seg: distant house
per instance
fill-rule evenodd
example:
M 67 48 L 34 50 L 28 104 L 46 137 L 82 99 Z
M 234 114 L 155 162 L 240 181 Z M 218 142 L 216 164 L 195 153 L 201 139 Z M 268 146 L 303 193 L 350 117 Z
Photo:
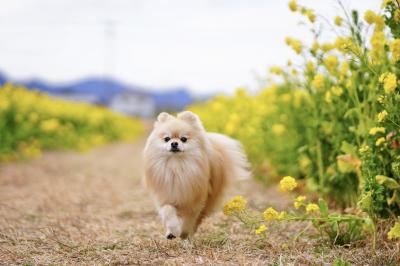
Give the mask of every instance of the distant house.
M 117 112 L 123 113 L 129 115 L 143 117 L 151 117 L 154 115 L 156 107 L 153 97 L 149 94 L 142 92 L 126 90 L 117 94 L 111 99 L 107 105 L 109 108 Z

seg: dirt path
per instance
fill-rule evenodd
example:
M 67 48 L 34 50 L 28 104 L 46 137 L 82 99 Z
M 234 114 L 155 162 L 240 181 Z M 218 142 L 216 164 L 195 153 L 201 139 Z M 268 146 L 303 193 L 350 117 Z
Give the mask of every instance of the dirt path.
M 329 257 L 329 250 L 315 251 L 315 240 L 296 243 L 296 248 L 291 248 L 286 241 L 293 235 L 291 227 L 272 233 L 270 240 L 262 242 L 256 240 L 254 235 L 222 215 L 220 211 L 205 221 L 192 243 L 177 240 L 169 241 L 165 239 L 150 196 L 141 184 L 141 153 L 144 141 L 140 140 L 132 144 L 114 144 L 99 148 L 85 154 L 79 154 L 72 152 L 47 152 L 41 160 L 0 165 L 0 265 L 18 264 L 95 265 L 112 264 L 143 265 L 219 264 L 223 265 L 280 263 L 291 262 L 297 265 L 322 264 L 326 261 L 332 261 L 332 256 L 341 254 L 350 259 L 353 255 L 344 249 L 338 251 Z M 239 194 L 250 200 L 249 205 L 262 208 L 269 205 L 280 208 L 289 204 L 288 199 L 273 188 L 265 189 L 253 180 L 237 182 L 228 192 L 227 197 Z
M 167 241 L 162 236 L 162 230 L 150 196 L 143 187 L 141 181 L 141 153 L 144 141 L 140 140 L 132 144 L 114 144 L 96 149 L 86 154 L 79 154 L 72 152 L 47 152 L 41 160 L 0 165 L 0 262 L 6 264 L 14 263 L 18 264 L 31 262 L 37 264 L 72 264 L 76 263 L 99 264 L 144 264 L 184 262 L 190 263 L 205 262 L 218 259 L 218 251 L 205 248 L 201 251 L 192 248 L 181 250 L 181 241 Z M 200 236 L 205 238 L 208 246 L 213 240 L 213 227 L 222 222 L 222 215 L 217 213 L 202 226 Z M 264 193 L 251 181 L 240 185 L 244 195 L 258 191 Z M 221 236 L 217 235 L 215 241 L 219 241 Z M 278 199 L 274 204 L 281 204 Z

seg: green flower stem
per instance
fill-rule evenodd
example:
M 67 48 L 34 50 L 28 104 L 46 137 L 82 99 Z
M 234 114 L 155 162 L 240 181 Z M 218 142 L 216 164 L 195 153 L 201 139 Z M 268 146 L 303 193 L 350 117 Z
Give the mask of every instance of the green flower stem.
M 317 161 L 318 167 L 319 183 L 319 187 L 322 188 L 324 187 L 325 180 L 324 179 L 324 165 L 322 155 L 322 148 L 320 139 L 317 136 L 316 140 L 317 148 Z
M 400 125 L 394 121 L 389 118 L 386 118 L 396 126 L 400 128 Z
M 346 215 L 344 216 L 339 214 L 335 215 L 334 214 L 326 217 L 310 217 L 305 215 L 301 216 L 289 216 L 282 219 L 271 220 L 274 221 L 314 221 L 335 222 L 352 221 L 356 220 L 360 221 L 364 221 L 366 218 L 361 217 L 353 215 Z M 259 217 L 258 217 L 250 215 L 248 212 L 244 211 L 240 213 L 235 213 L 233 216 L 237 218 L 239 220 L 244 224 L 248 226 L 254 226 L 260 224 L 258 223 L 269 222 L 264 219 Z
M 337 216 L 319 217 L 311 217 L 304 216 L 300 217 L 295 217 L 285 218 L 281 220 L 292 221 L 335 221 L 339 222 L 346 221 L 351 221 L 355 220 L 364 221 L 365 219 L 365 218 L 354 216 Z
M 293 242 L 296 242 L 298 238 L 308 230 L 312 225 L 312 223 L 309 223 L 307 226 L 294 237 Z

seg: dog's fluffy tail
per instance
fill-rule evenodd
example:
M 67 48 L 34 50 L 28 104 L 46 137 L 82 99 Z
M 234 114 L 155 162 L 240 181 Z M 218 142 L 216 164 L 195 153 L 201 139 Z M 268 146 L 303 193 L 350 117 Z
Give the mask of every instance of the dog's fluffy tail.
M 250 170 L 250 165 L 247 159 L 247 157 L 240 142 L 224 135 L 216 133 L 207 133 L 209 138 L 212 143 L 217 149 L 221 154 L 224 161 L 224 165 L 229 167 L 229 173 L 226 173 L 230 176 L 228 178 L 232 180 L 241 180 L 250 178 L 252 174 Z

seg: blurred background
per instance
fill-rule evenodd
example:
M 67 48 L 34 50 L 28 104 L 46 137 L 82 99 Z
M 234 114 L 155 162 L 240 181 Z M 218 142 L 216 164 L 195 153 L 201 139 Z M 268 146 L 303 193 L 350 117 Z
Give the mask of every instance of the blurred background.
M 311 36 L 307 27 L 288 11 L 286 1 L 259 0 L 243 1 L 206 0 L 202 1 L 164 1 L 160 0 L 138 1 L 122 0 L 116 1 L 96 0 L 71 1 L 63 0 L 46 0 L 26 1 L 2 0 L 0 12 L 0 33 L 2 37 L 0 44 L 0 84 L 10 82 L 48 93 L 55 97 L 105 106 L 122 113 L 142 117 L 151 117 L 161 110 L 177 111 L 198 100 L 203 100 L 220 93 L 230 94 L 238 87 L 245 87 L 253 91 L 258 89 L 270 66 L 284 64 L 295 53 L 284 45 L 284 39 L 288 34 L 299 39 L 305 39 Z M 303 4 L 318 10 L 318 16 L 330 18 L 340 10 L 338 2 L 329 0 L 321 1 L 306 0 Z M 367 9 L 379 9 L 379 1 L 347 1 L 342 2 L 348 10 L 357 9 L 361 12 Z

